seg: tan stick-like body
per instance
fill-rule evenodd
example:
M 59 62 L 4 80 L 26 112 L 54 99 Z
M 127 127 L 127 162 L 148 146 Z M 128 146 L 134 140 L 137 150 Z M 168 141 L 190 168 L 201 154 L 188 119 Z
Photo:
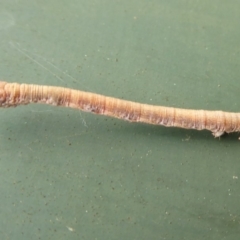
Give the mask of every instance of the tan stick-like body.
M 227 133 L 240 131 L 240 113 L 236 113 L 217 111 L 193 110 L 143 104 L 114 98 L 92 93 L 60 87 L 24 84 L 0 82 L 0 107 L 13 107 L 24 104 L 35 103 L 43 103 L 57 106 L 61 106 L 79 109 L 85 111 L 108 116 L 117 118 L 133 122 L 140 122 L 157 125 L 162 125 L 168 127 L 175 127 L 200 130 L 206 129 L 211 131 L 215 137 L 220 137 L 225 131 Z

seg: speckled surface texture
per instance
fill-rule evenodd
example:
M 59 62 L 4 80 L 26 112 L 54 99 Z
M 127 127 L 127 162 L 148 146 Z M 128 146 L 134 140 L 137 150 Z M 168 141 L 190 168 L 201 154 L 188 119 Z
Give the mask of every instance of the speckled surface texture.
M 240 159 L 239 134 L 232 134 L 215 140 L 210 133 L 127 123 L 122 121 L 68 109 L 39 105 L 29 105 L 11 109 L 0 109 L 0 239 L 99 239 L 134 239 L 138 240 L 153 239 L 239 239 L 240 231 Z M 0 17 L 0 78 L 9 81 L 64 86 L 146 103 L 188 108 L 239 111 L 239 72 L 240 54 L 239 50 L 240 34 L 239 22 L 240 4 L 233 1 L 167 1 L 127 1 L 95 0 L 83 1 L 77 0 L 33 1 L 21 0 L 17 1 L 1 0 Z

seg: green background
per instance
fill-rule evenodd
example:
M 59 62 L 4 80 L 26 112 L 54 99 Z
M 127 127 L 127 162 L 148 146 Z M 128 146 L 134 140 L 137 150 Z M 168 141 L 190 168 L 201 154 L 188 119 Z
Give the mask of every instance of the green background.
M 209 132 L 169 128 L 131 123 L 65 108 L 60 108 L 43 105 L 29 105 L 0 111 L 0 239 L 7 239 L 147 239 L 239 239 L 240 231 L 240 142 L 236 133 L 215 140 Z M 211 1 L 143 0 L 102 1 L 92 0 L 49 0 L 27 1 L 0 0 L 0 78 L 9 82 L 30 83 L 61 86 L 78 89 L 145 103 L 187 108 L 239 111 L 240 41 L 239 17 L 240 13 L 240 3 L 236 1 L 215 0 Z

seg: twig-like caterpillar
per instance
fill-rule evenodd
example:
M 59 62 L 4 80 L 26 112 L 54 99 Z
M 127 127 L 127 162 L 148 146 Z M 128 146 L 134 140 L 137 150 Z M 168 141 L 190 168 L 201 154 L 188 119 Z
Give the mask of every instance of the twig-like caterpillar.
M 210 111 L 200 110 L 184 109 L 169 107 L 149 105 L 105 96 L 93 93 L 70 89 L 61 87 L 14 83 L 0 82 L 0 107 L 13 107 L 24 104 L 35 103 L 42 103 L 57 106 L 61 106 L 79 109 L 85 111 L 117 118 L 133 122 L 140 122 L 157 125 L 162 125 L 168 127 L 175 127 L 200 130 L 206 129 L 211 131 L 214 137 L 219 137 L 226 132 L 240 132 L 240 113 L 236 113 L 219 111 Z

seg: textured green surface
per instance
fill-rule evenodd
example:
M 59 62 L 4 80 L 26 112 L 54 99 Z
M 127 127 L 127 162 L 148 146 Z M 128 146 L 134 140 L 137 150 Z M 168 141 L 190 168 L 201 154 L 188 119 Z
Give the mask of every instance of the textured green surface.
M 215 140 L 210 133 L 135 124 L 67 109 L 40 105 L 31 105 L 12 109 L 0 109 L 0 239 L 143 239 L 239 239 L 240 231 L 240 158 L 240 144 L 237 133 Z M 130 1 L 94 0 L 84 1 L 76 0 L 20 1 L 0 0 L 0 78 L 11 81 L 65 86 L 141 102 L 190 108 L 219 109 L 230 111 L 239 111 L 239 98 L 240 30 L 239 26 L 240 4 L 235 1 L 179 1 L 175 0 L 155 1 L 140 0 Z

